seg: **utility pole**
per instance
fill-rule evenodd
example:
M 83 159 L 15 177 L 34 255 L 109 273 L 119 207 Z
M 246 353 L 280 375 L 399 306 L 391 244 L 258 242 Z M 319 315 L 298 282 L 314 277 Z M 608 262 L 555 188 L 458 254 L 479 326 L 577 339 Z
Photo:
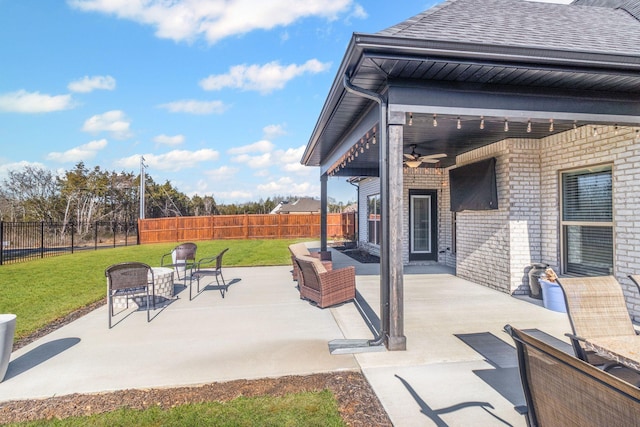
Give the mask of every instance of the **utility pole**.
M 144 163 L 145 158 L 141 155 L 140 162 L 140 204 L 139 202 L 140 207 L 140 211 L 139 218 L 144 220 L 145 216 L 145 169 L 146 165 Z

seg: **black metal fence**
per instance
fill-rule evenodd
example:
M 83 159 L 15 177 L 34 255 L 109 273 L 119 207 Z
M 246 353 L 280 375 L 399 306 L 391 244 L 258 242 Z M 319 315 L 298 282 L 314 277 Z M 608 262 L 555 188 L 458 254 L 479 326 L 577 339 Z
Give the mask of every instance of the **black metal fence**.
M 0 265 L 65 254 L 80 250 L 95 249 L 120 246 L 138 245 L 137 222 L 127 223 L 105 222 L 81 223 L 15 222 L 0 222 Z

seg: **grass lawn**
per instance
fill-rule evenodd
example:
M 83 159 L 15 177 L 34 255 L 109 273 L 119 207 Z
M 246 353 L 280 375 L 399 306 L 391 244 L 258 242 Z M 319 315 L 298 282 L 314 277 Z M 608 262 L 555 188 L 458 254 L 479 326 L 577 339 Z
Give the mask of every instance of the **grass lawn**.
M 213 402 L 182 405 L 166 410 L 156 407 L 142 411 L 129 409 L 121 409 L 111 412 L 83 417 L 74 417 L 57 420 L 46 420 L 24 423 L 9 424 L 9 426 L 102 426 L 106 427 L 129 426 L 253 426 L 319 426 L 326 427 L 346 425 L 339 415 L 337 403 L 330 391 L 310 392 L 294 393 L 279 397 L 240 397 L 228 402 Z
M 165 243 L 94 250 L 84 250 L 71 254 L 52 257 L 20 263 L 0 266 L 0 313 L 12 313 L 17 315 L 15 339 L 20 339 L 80 308 L 106 298 L 106 279 L 104 274 L 105 268 L 112 264 L 127 261 L 136 261 L 146 263 L 152 266 L 159 266 L 162 255 L 170 252 L 179 243 Z M 223 259 L 224 266 L 256 266 L 285 265 L 291 263 L 288 245 L 301 240 L 225 240 L 221 241 L 204 241 L 196 242 L 198 246 L 197 258 L 212 257 L 225 248 L 229 248 Z

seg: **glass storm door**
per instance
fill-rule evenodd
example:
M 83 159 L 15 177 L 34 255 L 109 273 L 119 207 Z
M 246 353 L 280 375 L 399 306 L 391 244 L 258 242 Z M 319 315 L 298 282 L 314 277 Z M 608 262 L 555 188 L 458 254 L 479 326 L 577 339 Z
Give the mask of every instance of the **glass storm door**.
M 436 216 L 437 212 L 436 191 L 420 190 L 410 190 L 409 222 L 410 226 L 410 247 L 409 256 L 410 260 L 437 260 L 437 255 Z

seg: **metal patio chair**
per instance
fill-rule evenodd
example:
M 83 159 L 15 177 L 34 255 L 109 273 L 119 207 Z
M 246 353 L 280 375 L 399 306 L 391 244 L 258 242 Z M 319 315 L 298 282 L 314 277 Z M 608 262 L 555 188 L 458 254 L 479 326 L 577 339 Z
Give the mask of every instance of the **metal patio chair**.
M 109 266 L 105 271 L 105 275 L 107 278 L 107 294 L 108 324 L 110 329 L 112 326 L 112 317 L 114 316 L 113 301 L 113 297 L 124 297 L 126 301 L 126 308 L 128 308 L 129 296 L 145 294 L 146 298 L 147 323 L 150 321 L 149 311 L 151 304 L 150 298 L 153 297 L 153 304 L 155 309 L 154 279 L 153 270 L 147 264 L 136 262 L 126 262 Z
M 197 293 L 199 293 L 200 289 L 199 285 L 201 277 L 210 276 L 214 276 L 223 299 L 225 296 L 227 286 L 222 273 L 222 265 L 223 257 L 229 249 L 228 247 L 215 256 L 201 259 L 194 264 L 192 272 L 191 272 L 189 288 L 190 300 L 192 299 L 192 294 L 191 285 L 194 278 L 197 280 Z M 222 287 L 220 284 L 219 277 L 222 281 Z
M 520 376 L 526 403 L 525 415 L 528 426 L 575 426 L 588 427 L 637 425 L 640 411 L 640 389 L 618 378 L 531 336 L 506 324 L 505 329 L 512 337 L 516 346 Z
M 162 267 L 172 267 L 176 272 L 178 280 L 180 280 L 180 271 L 182 270 L 183 274 L 183 278 L 186 282 L 187 274 L 187 270 L 191 271 L 196 260 L 197 244 L 189 242 L 187 243 L 183 243 L 177 246 L 169 253 L 162 255 L 161 262 Z
M 620 285 L 614 276 L 598 276 L 596 277 L 570 277 L 558 278 L 557 281 L 563 291 L 569 319 L 572 329 L 572 333 L 564 334 L 570 338 L 576 357 L 591 364 L 599 367 L 633 384 L 640 385 L 640 373 L 599 355 L 592 351 L 585 348 L 584 343 L 585 339 L 592 338 L 637 335 L 629 314 L 624 296 Z

